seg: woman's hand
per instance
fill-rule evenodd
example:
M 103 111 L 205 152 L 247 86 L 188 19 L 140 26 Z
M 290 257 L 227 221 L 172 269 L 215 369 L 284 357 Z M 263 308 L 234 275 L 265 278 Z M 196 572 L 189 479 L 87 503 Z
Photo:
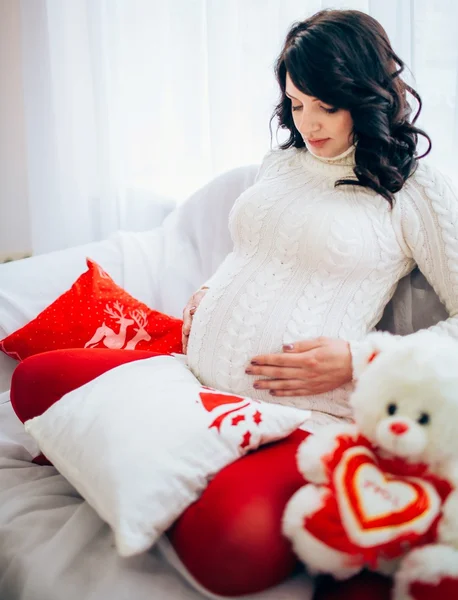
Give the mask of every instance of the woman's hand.
M 192 324 L 192 320 L 196 310 L 205 294 L 209 288 L 207 287 L 202 287 L 196 292 L 192 295 L 184 309 L 183 314 L 182 342 L 183 350 L 183 354 L 186 354 L 190 332 Z
M 253 384 L 256 389 L 268 389 L 273 396 L 296 396 L 320 394 L 336 388 L 352 380 L 352 360 L 349 343 L 345 340 L 322 337 L 313 340 L 301 341 L 283 347 L 284 353 L 255 356 L 246 370 L 246 373 L 263 377 L 268 379 L 257 379 Z

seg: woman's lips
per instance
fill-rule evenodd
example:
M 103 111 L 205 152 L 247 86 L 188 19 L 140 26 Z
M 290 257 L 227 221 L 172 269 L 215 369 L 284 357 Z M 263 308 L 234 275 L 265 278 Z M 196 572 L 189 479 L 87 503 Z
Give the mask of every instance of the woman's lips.
M 320 147 L 324 145 L 330 138 L 326 138 L 326 139 L 317 140 L 315 141 L 311 140 L 307 140 L 307 143 L 315 147 Z

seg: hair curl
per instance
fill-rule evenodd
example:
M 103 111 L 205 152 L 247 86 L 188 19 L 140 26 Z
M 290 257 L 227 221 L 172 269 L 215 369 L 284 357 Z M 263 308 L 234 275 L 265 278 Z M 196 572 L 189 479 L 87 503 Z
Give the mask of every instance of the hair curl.
M 357 180 L 339 179 L 335 185 L 354 185 L 371 188 L 393 205 L 394 195 L 415 171 L 419 160 L 429 153 L 432 145 L 430 137 L 422 130 L 414 126 L 423 106 L 418 93 L 400 78 L 406 66 L 393 50 L 387 34 L 379 22 L 369 15 L 357 10 L 321 10 L 304 21 L 294 23 L 289 30 L 282 50 L 275 64 L 275 75 L 281 89 L 281 98 L 275 109 L 270 122 L 277 116 L 280 128 L 289 129 L 289 139 L 278 147 L 282 149 L 304 147 L 305 143 L 292 118 L 291 101 L 285 94 L 287 72 L 295 86 L 305 94 L 318 98 L 323 102 L 339 108 L 349 110 L 353 121 L 353 140 L 357 142 L 354 172 Z M 418 134 L 424 136 L 429 142 L 428 150 L 421 156 L 417 155 Z M 407 91 L 419 102 L 418 111 L 410 123 L 412 109 L 407 100 Z

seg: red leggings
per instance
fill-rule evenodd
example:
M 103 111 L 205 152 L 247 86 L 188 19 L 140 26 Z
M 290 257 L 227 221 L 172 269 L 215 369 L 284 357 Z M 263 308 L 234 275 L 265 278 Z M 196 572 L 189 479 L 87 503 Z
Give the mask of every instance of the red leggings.
M 308 434 L 298 430 L 284 440 L 267 445 L 227 466 L 211 481 L 199 500 L 190 506 L 176 522 L 169 532 L 169 537 L 178 555 L 188 570 L 201 585 L 214 593 L 226 596 L 233 596 L 258 592 L 282 582 L 292 574 L 298 564 L 289 543 L 281 534 L 281 517 L 287 501 L 304 482 L 296 466 L 296 452 L 299 444 Z M 111 369 L 124 363 L 157 355 L 153 352 L 99 349 L 72 349 L 53 351 L 29 357 L 15 369 L 11 387 L 11 402 L 16 413 L 23 422 L 42 413 L 65 394 Z M 340 585 L 329 581 L 318 593 L 318 598 L 372 598 L 376 600 L 389 599 L 388 582 L 380 578 L 364 577 Z

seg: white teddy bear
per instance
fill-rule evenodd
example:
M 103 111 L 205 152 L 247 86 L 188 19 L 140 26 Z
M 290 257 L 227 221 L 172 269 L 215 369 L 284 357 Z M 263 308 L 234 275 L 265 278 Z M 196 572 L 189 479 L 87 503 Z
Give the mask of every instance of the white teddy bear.
M 379 332 L 368 336 L 364 364 L 354 365 L 357 384 L 351 399 L 355 424 L 330 426 L 307 438 L 298 449 L 298 467 L 308 483 L 295 493 L 286 507 L 283 520 L 283 532 L 290 539 L 296 553 L 312 573 L 327 573 L 344 580 L 366 567 L 395 575 L 394 598 L 398 600 L 424 600 L 438 594 L 442 600 L 458 597 L 458 343 L 430 332 L 402 338 Z

